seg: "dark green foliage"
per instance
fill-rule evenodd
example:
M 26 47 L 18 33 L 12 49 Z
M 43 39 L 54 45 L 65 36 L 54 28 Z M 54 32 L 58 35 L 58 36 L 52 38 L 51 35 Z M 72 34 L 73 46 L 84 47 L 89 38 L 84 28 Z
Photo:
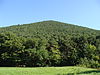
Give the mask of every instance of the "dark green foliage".
M 79 65 L 87 67 L 99 68 L 100 66 L 100 31 L 95 30 L 83 27 L 73 25 L 69 24 L 62 23 L 54 21 L 45 21 L 43 22 L 36 23 L 30 24 L 20 25 L 8 27 L 2 28 L 0 28 L 0 66 L 26 66 L 30 67 L 37 66 L 37 67 L 42 66 L 70 66 Z

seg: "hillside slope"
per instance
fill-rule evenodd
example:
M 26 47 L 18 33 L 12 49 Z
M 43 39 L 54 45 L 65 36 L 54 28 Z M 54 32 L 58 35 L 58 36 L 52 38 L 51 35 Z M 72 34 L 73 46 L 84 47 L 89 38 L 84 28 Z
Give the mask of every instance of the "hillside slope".
M 74 25 L 70 24 L 63 23 L 54 21 L 45 21 L 41 22 L 35 23 L 20 25 L 12 26 L 8 27 L 0 28 L 0 66 L 17 66 L 35 67 L 54 66 L 79 66 L 96 68 L 100 68 L 100 31 L 95 30 L 84 27 Z M 5 33 L 2 33 L 3 32 Z
M 28 24 L 19 25 L 13 26 L 8 27 L 0 28 L 0 32 L 10 32 L 8 31 L 13 32 L 20 36 L 31 37 L 44 36 L 48 36 L 49 37 L 54 35 L 58 36 L 67 35 L 71 35 L 75 36 L 73 35 L 77 36 L 80 35 L 78 36 L 83 35 L 96 35 L 100 33 L 100 31 L 95 30 L 84 27 L 74 25 L 60 22 L 54 21 L 42 21 L 44 22 L 40 22 Z

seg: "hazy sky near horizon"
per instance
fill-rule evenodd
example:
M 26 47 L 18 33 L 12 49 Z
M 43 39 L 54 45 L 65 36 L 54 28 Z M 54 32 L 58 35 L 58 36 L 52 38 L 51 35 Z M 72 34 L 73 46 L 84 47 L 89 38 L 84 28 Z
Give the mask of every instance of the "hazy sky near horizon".
M 48 20 L 52 20 L 59 21 L 67 23 L 75 24 L 80 25 L 82 26 L 91 28 L 100 30 L 100 0 L 0 0 L 0 27 L 11 26 L 9 25 L 23 24 L 36 22 Z

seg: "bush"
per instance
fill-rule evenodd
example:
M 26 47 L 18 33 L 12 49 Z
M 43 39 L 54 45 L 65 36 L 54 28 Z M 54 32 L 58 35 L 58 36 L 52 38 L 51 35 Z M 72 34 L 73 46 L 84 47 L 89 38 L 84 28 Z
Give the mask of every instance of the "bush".
M 79 66 L 91 68 L 99 68 L 100 67 L 100 63 L 99 62 L 92 59 L 89 59 L 85 57 L 86 58 L 81 58 L 80 61 Z

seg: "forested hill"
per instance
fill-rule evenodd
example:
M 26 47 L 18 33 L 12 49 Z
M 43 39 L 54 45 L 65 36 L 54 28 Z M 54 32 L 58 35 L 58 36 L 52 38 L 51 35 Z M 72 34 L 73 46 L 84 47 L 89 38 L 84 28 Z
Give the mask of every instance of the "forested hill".
M 100 31 L 91 29 L 84 27 L 74 25 L 70 24 L 63 23 L 55 21 L 44 21 L 42 22 L 27 24 L 12 26 L 8 27 L 0 28 L 0 66 L 21 66 L 34 67 L 53 66 L 79 66 L 96 68 L 100 68 Z
M 40 22 L 28 24 L 19 25 L 13 26 L 8 27 L 0 28 L 0 32 L 13 32 L 19 36 L 32 37 L 43 37 L 41 36 L 45 37 L 44 36 L 48 37 L 55 36 L 62 36 L 65 35 L 63 36 L 67 35 L 65 36 L 70 35 L 76 36 L 87 35 L 85 36 L 90 35 L 98 35 L 100 32 L 100 31 L 95 30 L 84 27 L 79 26 L 65 23 L 54 21 L 42 21 L 44 22 Z

